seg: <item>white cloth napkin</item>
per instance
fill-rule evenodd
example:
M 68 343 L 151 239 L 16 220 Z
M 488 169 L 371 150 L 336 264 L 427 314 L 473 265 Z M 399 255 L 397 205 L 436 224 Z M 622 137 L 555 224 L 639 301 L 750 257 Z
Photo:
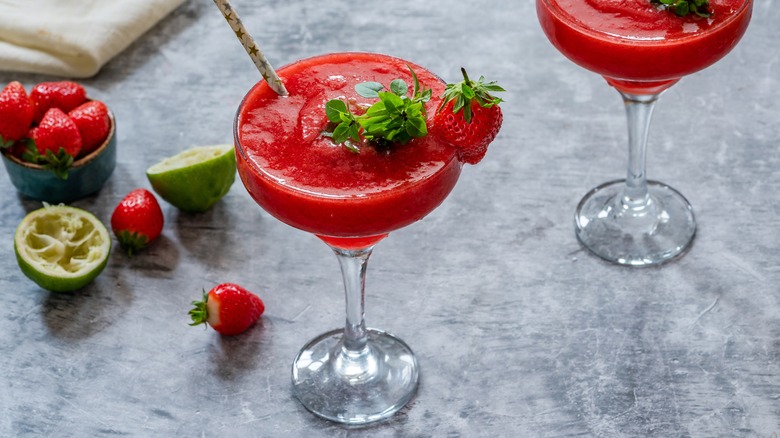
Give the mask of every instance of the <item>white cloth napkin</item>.
M 105 63 L 123 50 L 165 16 L 185 1 L 183 0 L 0 0 L 0 70 L 48 74 L 60 76 L 84 78 L 95 75 Z

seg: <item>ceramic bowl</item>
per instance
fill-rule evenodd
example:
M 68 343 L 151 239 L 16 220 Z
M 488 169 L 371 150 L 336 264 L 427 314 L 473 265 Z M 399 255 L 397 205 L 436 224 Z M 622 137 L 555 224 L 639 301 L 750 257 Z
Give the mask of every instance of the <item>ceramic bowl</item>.
M 68 203 L 83 198 L 100 190 L 104 184 L 112 174 L 116 164 L 116 123 L 113 113 L 109 110 L 110 126 L 108 136 L 102 145 L 88 155 L 78 159 L 68 171 L 68 178 L 64 180 L 59 178 L 51 171 L 40 165 L 25 162 L 10 154 L 7 150 L 3 150 L 2 159 L 12 183 L 20 193 L 29 198 L 50 203 Z

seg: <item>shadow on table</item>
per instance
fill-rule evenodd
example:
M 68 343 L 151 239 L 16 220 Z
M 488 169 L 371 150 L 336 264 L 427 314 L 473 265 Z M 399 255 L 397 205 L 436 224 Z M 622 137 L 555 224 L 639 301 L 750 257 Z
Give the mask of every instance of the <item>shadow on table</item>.
M 65 341 L 78 341 L 88 338 L 112 325 L 133 298 L 130 290 L 120 285 L 115 279 L 98 277 L 97 279 L 80 290 L 68 293 L 49 292 L 42 304 L 42 320 L 52 336 Z
M 248 373 L 255 373 L 260 366 L 257 362 L 262 356 L 261 351 L 263 347 L 265 335 L 264 321 L 262 317 L 255 325 L 242 334 L 235 336 L 222 336 L 214 334 L 220 338 L 214 343 L 210 345 L 208 351 L 210 360 L 214 367 L 215 374 L 220 380 L 229 381 L 237 379 Z

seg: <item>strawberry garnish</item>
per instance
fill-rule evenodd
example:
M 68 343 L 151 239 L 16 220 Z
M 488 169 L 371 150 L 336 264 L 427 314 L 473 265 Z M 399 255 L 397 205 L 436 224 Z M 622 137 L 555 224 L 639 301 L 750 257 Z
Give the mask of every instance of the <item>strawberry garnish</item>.
M 164 223 L 163 213 L 157 200 L 152 193 L 145 189 L 138 188 L 132 191 L 122 199 L 113 212 L 111 219 L 111 227 L 119 242 L 129 255 L 133 255 L 147 246 L 159 236 L 162 230 Z
M 86 101 L 86 90 L 79 83 L 68 81 L 62 81 L 58 82 L 43 82 L 36 85 L 31 89 L 30 96 L 33 106 L 33 120 L 37 123 L 42 119 L 47 111 L 51 108 L 58 108 L 66 113 L 77 107 Z
M 45 168 L 50 169 L 61 179 L 68 179 L 68 170 L 72 165 L 74 159 L 80 152 L 82 143 L 81 136 L 75 123 L 63 112 L 57 108 L 51 108 L 45 115 L 38 126 L 29 131 L 30 144 L 27 152 L 24 156 L 25 160 L 39 164 L 43 164 Z
M 105 140 L 108 134 L 110 127 L 110 121 L 108 109 L 104 103 L 100 101 L 93 100 L 83 104 L 70 111 L 68 115 L 77 126 L 82 138 L 82 146 L 81 155 L 86 155 L 98 148 Z
M 255 324 L 265 310 L 264 303 L 257 295 L 234 283 L 224 283 L 216 286 L 207 293 L 204 291 L 202 300 L 192 301 L 194 307 L 189 312 L 193 322 L 189 325 L 207 324 L 221 334 L 230 336 L 242 333 Z
M 23 138 L 27 133 L 31 125 L 33 114 L 33 108 L 29 98 L 22 84 L 16 81 L 12 81 L 0 93 L 0 148 L 7 148 L 13 146 L 15 142 Z
M 486 82 L 483 76 L 476 82 L 470 81 L 465 69 L 461 68 L 464 80 L 456 84 L 447 84 L 441 103 L 433 120 L 433 124 L 439 135 L 445 140 L 458 149 L 458 155 L 461 161 L 471 164 L 477 164 L 484 156 L 488 146 L 495 138 L 501 126 L 503 117 L 499 104 L 503 100 L 493 96 L 490 92 L 500 92 L 505 90 L 494 82 Z

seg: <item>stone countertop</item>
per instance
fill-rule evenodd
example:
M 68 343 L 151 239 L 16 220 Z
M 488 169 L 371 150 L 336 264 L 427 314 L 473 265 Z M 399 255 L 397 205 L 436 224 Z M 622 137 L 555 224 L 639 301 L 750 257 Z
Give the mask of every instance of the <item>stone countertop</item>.
M 482 164 L 466 167 L 452 195 L 426 219 L 395 233 L 377 246 L 368 269 L 367 324 L 396 333 L 416 350 L 422 375 L 417 397 L 393 419 L 366 429 L 348 429 L 312 416 L 292 397 L 289 366 L 298 350 L 312 337 L 344 323 L 343 293 L 337 260 L 318 239 L 276 221 L 254 204 L 239 181 L 210 212 L 186 215 L 163 202 L 166 223 L 161 239 L 133 259 L 116 250 L 98 280 L 74 294 L 47 293 L 28 280 L 17 267 L 11 241 L 17 223 L 41 204 L 19 196 L 7 180 L 0 194 L 0 273 L 3 310 L 0 320 L 0 437 L 299 437 L 337 436 L 360 437 L 574 437 L 777 437 L 780 433 L 780 172 L 780 6 L 769 0 L 755 1 L 753 22 L 738 48 L 715 66 L 686 78 L 662 96 L 650 133 L 648 175 L 680 189 L 694 206 L 699 226 L 694 245 L 683 258 L 657 268 L 634 269 L 611 265 L 584 251 L 573 234 L 573 210 L 582 195 L 597 184 L 624 176 L 627 155 L 625 120 L 620 98 L 601 78 L 570 63 L 551 46 L 538 26 L 533 1 L 413 2 L 272 1 L 234 4 L 274 65 L 332 51 L 377 51 L 409 59 L 454 82 L 462 65 L 505 85 L 504 127 Z M 108 223 L 114 206 L 131 189 L 150 186 L 143 171 L 151 164 L 190 146 L 232 142 L 231 123 L 241 97 L 260 76 L 211 1 L 195 0 L 184 4 L 84 83 L 90 95 L 109 104 L 118 119 L 118 168 L 98 195 L 72 203 Z M 211 330 L 188 327 L 187 310 L 203 289 L 230 280 L 261 294 L 268 308 L 260 324 L 239 337 L 223 338 Z M 19 79 L 27 86 L 55 77 L 0 73 L 0 84 Z

